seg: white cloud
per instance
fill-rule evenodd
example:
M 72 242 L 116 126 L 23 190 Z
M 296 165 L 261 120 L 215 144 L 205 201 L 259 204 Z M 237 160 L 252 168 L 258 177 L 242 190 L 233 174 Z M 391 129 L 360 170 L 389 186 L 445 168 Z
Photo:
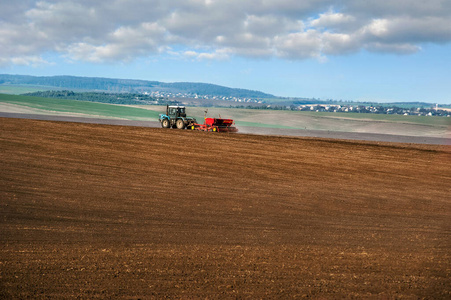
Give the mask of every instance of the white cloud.
M 323 44 L 322 53 L 329 55 L 336 55 L 350 53 L 358 51 L 360 45 L 357 37 L 347 34 L 339 34 L 331 33 L 325 32 L 327 33 L 322 34 L 322 46 Z
M 227 59 L 229 58 L 228 49 L 222 49 L 211 53 L 199 53 L 198 55 L 198 59 L 201 60 L 205 59 L 208 60 L 222 60 Z
M 319 18 L 315 19 L 310 22 L 310 25 L 313 27 L 328 29 L 341 28 L 346 27 L 353 23 L 356 19 L 355 17 L 350 15 L 346 15 L 342 13 L 337 13 L 330 11 L 323 14 L 320 14 Z
M 293 33 L 280 37 L 276 37 L 275 43 L 276 47 L 276 52 L 277 56 L 284 58 L 292 59 L 296 59 L 319 58 L 321 55 L 321 34 L 314 30 L 309 30 L 305 32 Z
M 154 53 L 158 53 L 161 48 L 162 42 L 164 39 L 165 29 L 154 23 L 143 23 L 135 28 L 129 27 L 120 27 L 106 37 L 102 45 L 97 45 L 95 41 L 91 43 L 84 42 L 69 44 L 67 50 L 70 56 L 77 60 L 84 60 L 92 62 L 125 61 L 131 60 L 135 57 L 148 55 Z
M 248 15 L 243 23 L 243 31 L 259 36 L 270 37 L 292 31 L 300 31 L 304 29 L 304 23 L 300 20 L 291 19 L 284 17 L 268 14 L 270 15 Z
M 366 49 L 373 52 L 394 53 L 401 54 L 409 54 L 417 52 L 422 49 L 421 48 L 421 47 L 409 44 L 387 44 L 376 42 L 372 43 L 369 43 L 365 45 L 365 49 Z
M 428 16 L 421 18 L 415 18 L 402 16 L 396 18 L 375 20 L 364 29 L 368 33 L 373 35 L 381 40 L 381 42 L 392 43 L 407 42 L 412 44 L 426 42 L 447 42 L 451 41 L 451 26 L 448 20 L 441 18 Z
M 374 19 L 370 24 L 366 26 L 363 30 L 368 32 L 368 33 L 377 37 L 382 37 L 388 33 L 388 27 L 389 21 L 385 19 Z
M 203 51 L 205 52 L 199 51 L 194 51 L 190 50 L 181 52 L 182 53 L 174 52 L 172 54 L 172 55 L 178 57 L 183 57 L 192 60 L 225 60 L 229 58 L 229 55 L 231 51 L 230 49 L 221 49 L 211 52 Z
M 12 63 L 17 65 L 34 66 L 38 66 L 46 64 L 51 64 L 39 56 L 21 56 L 19 57 L 12 57 L 11 59 Z M 1 59 L 0 61 L 0 65 L 2 63 Z
M 342 1 L 326 0 L 248 0 L 118 0 L 106 1 L 84 0 L 0 1 L 0 65 L 45 62 L 41 57 L 45 52 L 57 52 L 71 60 L 97 62 L 130 61 L 138 57 L 154 56 L 164 52 L 171 54 L 171 48 L 184 48 L 186 52 L 179 57 L 193 56 L 197 59 L 226 59 L 234 55 L 259 58 L 266 57 L 278 57 L 292 60 L 313 58 L 325 61 L 325 55 L 344 55 L 362 50 L 406 54 L 416 52 L 426 43 L 451 43 L 451 0 L 402 0 L 387 2 L 376 0 L 361 1 L 357 0 Z

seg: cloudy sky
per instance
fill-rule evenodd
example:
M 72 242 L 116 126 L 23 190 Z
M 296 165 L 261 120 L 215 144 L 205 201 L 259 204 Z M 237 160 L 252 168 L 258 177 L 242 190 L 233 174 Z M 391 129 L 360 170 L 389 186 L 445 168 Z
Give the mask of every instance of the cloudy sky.
M 213 83 L 227 86 L 257 90 L 281 96 L 327 98 L 349 100 L 451 102 L 451 0 L 395 0 L 391 1 L 369 0 L 95 0 L 40 1 L 30 0 L 0 0 L 0 73 L 47 76 L 56 75 L 72 75 L 153 80 L 169 82 L 184 81 Z

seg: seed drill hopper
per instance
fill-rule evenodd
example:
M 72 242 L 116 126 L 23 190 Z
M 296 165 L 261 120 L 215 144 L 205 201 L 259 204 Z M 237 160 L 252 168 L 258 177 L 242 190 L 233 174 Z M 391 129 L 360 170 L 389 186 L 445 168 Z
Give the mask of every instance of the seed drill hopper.
M 191 127 L 192 130 L 208 131 L 215 132 L 238 132 L 238 129 L 234 126 L 234 122 L 232 119 L 212 118 L 205 118 L 204 124 L 193 124 Z

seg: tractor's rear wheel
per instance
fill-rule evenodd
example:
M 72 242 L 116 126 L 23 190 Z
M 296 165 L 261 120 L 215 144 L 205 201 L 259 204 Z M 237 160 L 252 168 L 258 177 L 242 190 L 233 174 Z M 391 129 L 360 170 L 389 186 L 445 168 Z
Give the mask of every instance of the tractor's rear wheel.
M 183 120 L 181 119 L 180 119 L 176 121 L 176 127 L 179 129 L 185 129 L 185 124 Z
M 168 119 L 165 119 L 161 121 L 162 128 L 168 128 L 170 127 L 170 123 Z

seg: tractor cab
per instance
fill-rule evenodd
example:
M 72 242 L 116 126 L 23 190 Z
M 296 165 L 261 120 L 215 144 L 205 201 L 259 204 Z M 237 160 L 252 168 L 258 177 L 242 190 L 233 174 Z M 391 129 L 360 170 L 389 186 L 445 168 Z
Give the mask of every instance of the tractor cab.
M 167 114 L 171 119 L 174 118 L 174 119 L 177 118 L 182 117 L 182 118 L 186 117 L 185 107 L 183 106 L 168 106 L 167 109 Z

